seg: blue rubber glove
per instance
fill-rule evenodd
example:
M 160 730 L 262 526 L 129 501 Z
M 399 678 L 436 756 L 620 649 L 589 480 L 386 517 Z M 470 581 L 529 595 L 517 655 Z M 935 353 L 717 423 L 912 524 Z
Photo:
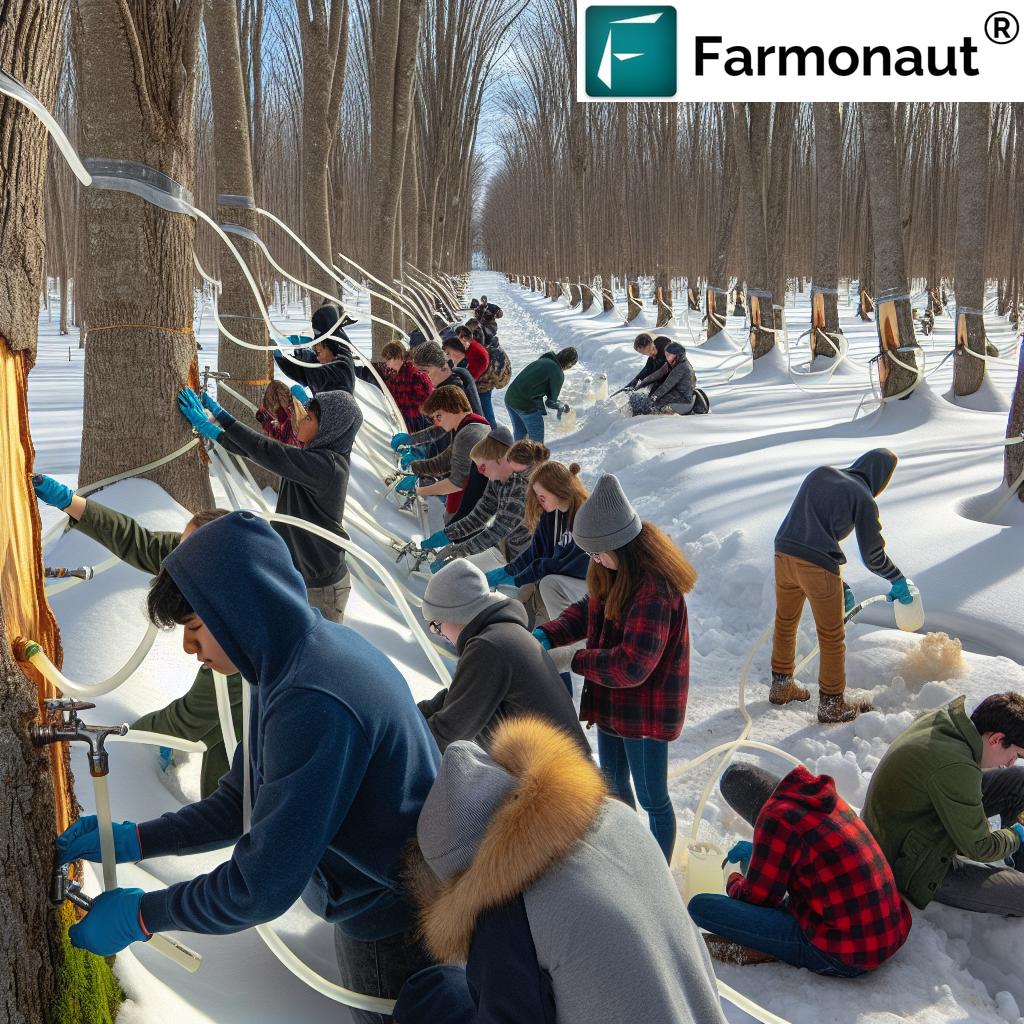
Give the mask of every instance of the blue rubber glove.
M 432 575 L 438 572 L 448 564 L 448 560 L 444 559 L 437 559 L 430 564 L 429 568 Z
M 913 600 L 905 577 L 901 577 L 894 582 L 886 599 L 890 604 L 897 600 L 903 604 L 911 604 Z
M 402 479 L 396 486 L 395 491 L 405 494 L 410 494 L 415 492 L 418 481 L 418 477 L 411 475 Z
M 226 428 L 235 422 L 235 417 L 229 413 L 214 400 L 206 391 L 202 391 L 200 395 L 202 407 L 207 411 L 212 414 L 221 426 Z
M 174 763 L 173 756 L 173 751 L 171 747 L 160 746 L 158 749 L 158 760 L 159 768 L 162 773 L 166 773 Z
M 391 448 L 396 451 L 403 446 L 408 446 L 411 441 L 410 435 L 407 433 L 397 433 L 392 438 L 390 442 Z
M 291 335 L 286 337 L 285 341 L 295 347 L 301 347 L 308 344 L 311 340 L 309 337 L 301 335 Z
M 850 587 L 845 582 L 843 583 L 844 605 L 844 615 L 848 615 L 856 605 L 857 602 L 854 593 Z
M 402 454 L 400 458 L 400 467 L 404 469 L 408 468 L 413 462 L 418 460 L 420 457 L 414 449 L 410 449 Z
M 294 398 L 298 401 L 305 407 L 309 402 L 311 397 L 305 388 L 298 384 L 295 384 L 290 387 L 290 392 Z
M 137 941 L 148 941 L 149 936 L 142 929 L 139 913 L 143 890 L 136 888 L 115 888 L 99 895 L 84 919 L 70 928 L 68 933 L 72 945 L 102 956 L 111 956 Z
M 489 570 L 485 575 L 489 586 L 492 590 L 503 585 L 514 583 L 514 577 L 507 573 L 504 567 Z
M 430 550 L 442 548 L 449 543 L 449 539 L 443 529 L 438 531 L 421 541 L 419 545 L 422 550 Z
M 1024 825 L 1014 822 L 1010 827 L 1017 835 L 1021 841 L 1021 845 L 1024 846 Z
M 552 644 L 550 639 L 544 630 L 538 627 L 533 630 L 532 634 L 540 643 L 545 650 L 552 650 Z
M 185 388 L 178 392 L 178 405 L 180 411 L 193 427 L 198 434 L 215 442 L 223 431 L 221 427 L 209 421 L 200 400 L 192 390 Z
M 751 841 L 744 840 L 736 843 L 729 851 L 727 855 L 727 862 L 738 864 L 742 873 L 746 875 L 753 852 L 753 845 Z
M 34 490 L 38 499 L 44 503 L 61 510 L 66 509 L 70 504 L 74 496 L 73 490 L 51 477 L 39 474 L 32 477 Z
M 100 842 L 96 815 L 87 815 L 81 817 L 56 839 L 56 848 L 59 866 L 81 858 L 98 863 L 101 859 Z M 115 859 L 117 863 L 135 862 L 142 859 L 142 855 L 136 822 L 126 821 L 113 824 Z

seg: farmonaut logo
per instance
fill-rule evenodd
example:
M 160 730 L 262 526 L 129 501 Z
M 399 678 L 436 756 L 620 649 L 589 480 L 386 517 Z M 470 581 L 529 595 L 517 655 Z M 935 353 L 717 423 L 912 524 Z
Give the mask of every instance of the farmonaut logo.
M 676 94 L 677 57 L 676 44 L 677 32 L 675 6 L 595 5 L 585 9 L 585 90 L 590 98 L 666 98 Z

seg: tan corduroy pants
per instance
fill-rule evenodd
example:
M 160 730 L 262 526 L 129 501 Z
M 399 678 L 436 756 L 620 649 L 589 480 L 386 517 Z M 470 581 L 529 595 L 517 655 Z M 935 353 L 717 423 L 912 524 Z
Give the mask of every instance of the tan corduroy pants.
M 805 599 L 810 603 L 820 647 L 819 688 L 827 694 L 842 694 L 846 688 L 844 602 L 842 583 L 840 576 L 810 562 L 777 552 L 775 558 L 776 611 L 771 666 L 774 673 L 792 676 L 795 666 L 797 633 Z

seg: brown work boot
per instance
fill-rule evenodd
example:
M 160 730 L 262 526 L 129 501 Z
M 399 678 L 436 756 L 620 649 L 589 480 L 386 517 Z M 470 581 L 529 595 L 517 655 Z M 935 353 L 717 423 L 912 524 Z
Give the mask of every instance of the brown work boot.
M 869 712 L 873 709 L 871 702 L 865 696 L 844 693 L 834 694 L 828 694 L 819 689 L 818 721 L 823 724 L 847 723 L 854 720 L 861 713 Z M 850 695 L 851 701 L 845 699 Z
M 784 705 L 794 701 L 804 702 L 808 700 L 810 695 L 807 689 L 802 687 L 793 680 L 792 676 L 773 672 L 769 701 L 775 705 Z
M 744 946 L 732 940 L 727 939 L 712 933 L 703 932 L 702 935 L 711 957 L 723 963 L 739 966 L 743 966 L 777 962 L 777 958 L 765 952 Z

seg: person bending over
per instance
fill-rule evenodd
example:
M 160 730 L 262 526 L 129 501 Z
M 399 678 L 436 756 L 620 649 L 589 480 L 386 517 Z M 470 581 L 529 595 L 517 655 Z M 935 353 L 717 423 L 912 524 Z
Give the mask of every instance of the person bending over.
M 187 388 L 179 392 L 179 408 L 198 433 L 281 477 L 276 512 L 308 521 L 348 540 L 342 525 L 353 441 L 363 420 L 354 396 L 344 391 L 327 391 L 310 401 L 297 431 L 304 448 L 295 448 L 267 438 L 237 421 L 204 392 L 201 399 Z M 276 524 L 274 528 L 282 535 L 306 584 L 310 604 L 328 618 L 341 623 L 352 587 L 344 551 L 329 541 L 292 526 Z M 207 410 L 216 422 L 207 419 Z
M 655 337 L 646 333 L 641 333 L 635 339 L 633 345 L 634 349 L 637 353 L 646 357 L 645 363 L 641 369 L 623 388 L 624 391 L 632 391 L 645 379 L 664 366 L 666 362 L 664 355 L 665 350 L 672 340 L 664 335 Z
M 394 1015 L 401 1024 L 557 1024 L 620 1024 L 641 1020 L 661 1024 L 725 1024 L 710 961 L 657 845 L 632 810 L 607 797 L 601 774 L 573 739 L 540 719 L 512 719 L 496 729 L 487 749 L 467 741 L 452 742 L 443 755 L 440 772 L 421 812 L 409 868 L 427 948 L 444 967 L 428 968 L 412 976 L 403 987 Z
M 150 576 L 157 575 L 165 558 L 200 527 L 226 514 L 226 510 L 216 509 L 198 513 L 191 518 L 180 533 L 173 531 L 149 531 L 129 516 L 71 492 L 69 488 L 48 476 L 34 478 L 35 492 L 41 501 L 65 512 L 69 518 L 69 527 L 95 541 L 129 565 Z M 219 716 L 213 673 L 206 665 L 200 667 L 189 690 L 163 708 L 145 715 L 133 722 L 130 728 L 202 742 L 207 746 L 201 758 L 200 793 L 203 798 L 212 793 L 229 767 Z M 227 680 L 235 736 L 241 736 L 241 677 L 234 673 Z M 172 751 L 161 747 L 161 756 L 169 763 Z
M 461 557 L 448 564 L 427 583 L 421 612 L 433 632 L 447 639 L 458 651 L 458 663 L 449 686 L 418 705 L 442 753 L 455 740 L 477 740 L 482 743 L 502 721 L 528 714 L 537 714 L 574 739 L 588 757 L 591 753 L 572 703 L 549 655 L 528 630 L 526 611 L 518 601 L 490 593 L 483 572 Z
M 744 869 L 729 876 L 726 895 L 702 894 L 692 897 L 687 908 L 696 923 L 712 934 L 707 938 L 714 957 L 735 963 L 756 963 L 775 958 L 826 976 L 851 978 L 877 969 L 901 948 L 911 929 L 911 915 L 900 896 L 891 869 L 870 830 L 838 794 L 833 779 L 827 775 L 816 776 L 800 765 L 782 779 L 751 764 L 736 763 L 727 769 L 719 785 L 728 804 L 754 828 L 753 842 L 739 842 L 728 855 Z
M 771 664 L 772 678 L 769 702 L 780 705 L 809 699 L 809 691 L 794 680 L 797 632 L 805 600 L 809 600 L 820 647 L 818 720 L 822 723 L 849 722 L 872 705 L 859 694 L 851 703 L 846 700 L 845 645 L 845 612 L 853 608 L 856 600 L 841 578 L 841 567 L 846 561 L 839 543 L 854 531 L 865 567 L 891 584 L 889 600 L 912 601 L 906 579 L 886 553 L 876 498 L 885 489 L 897 465 L 897 456 L 889 449 L 874 449 L 859 457 L 847 470 L 819 466 L 804 479 L 775 539 L 775 577 L 776 609 Z
M 565 371 L 578 363 L 578 354 L 575 348 L 568 347 L 557 352 L 546 352 L 529 364 L 513 379 L 506 392 L 505 404 L 511 418 L 515 440 L 526 438 L 543 443 L 544 437 L 544 418 L 549 408 L 555 410 L 560 417 L 569 411 L 569 406 L 558 401 L 564 381 Z
M 638 517 L 614 476 L 604 475 L 576 515 L 572 534 L 578 546 L 591 554 L 587 597 L 567 608 L 558 619 L 544 623 L 534 633 L 542 643 L 557 648 L 585 639 L 587 644 L 572 657 L 571 669 L 585 678 L 580 707 L 580 720 L 598 725 L 598 758 L 615 796 L 635 807 L 630 778 L 666 860 L 670 862 L 676 836 L 676 817 L 668 791 L 668 744 L 682 732 L 689 685 L 690 643 L 685 595 L 694 587 L 697 574 L 687 559 L 662 531 Z
M 696 377 L 683 346 L 676 342 L 670 342 L 664 349 L 664 364 L 639 382 L 630 396 L 630 403 L 634 415 L 642 415 L 650 413 L 688 415 L 693 411 L 695 397 Z M 645 394 L 640 388 L 647 388 Z
M 918 718 L 891 745 L 872 773 L 862 815 L 892 866 L 898 888 L 913 905 L 924 909 L 932 900 L 966 910 L 1024 918 L 1024 824 L 1024 768 L 1016 763 L 1024 754 L 1024 696 L 1012 691 L 986 697 L 968 717 L 963 696 Z M 987 819 L 998 816 L 1002 827 L 992 831 Z
M 431 571 L 437 571 L 447 561 L 497 548 L 504 559 L 513 557 L 523 550 L 529 542 L 529 533 L 524 524 L 524 516 L 529 474 L 533 468 L 547 460 L 551 452 L 542 444 L 526 440 L 514 443 L 507 428 L 501 427 L 493 430 L 473 447 L 470 455 L 479 473 L 488 481 L 483 494 L 467 514 L 451 522 L 421 543 L 423 550 L 439 548 L 435 562 L 431 566 Z
M 473 413 L 483 416 L 479 397 L 473 377 L 468 370 L 462 367 L 452 367 L 442 348 L 434 342 L 426 342 L 411 350 L 411 358 L 415 366 L 428 376 L 435 390 L 446 385 L 460 387 L 465 393 Z
M 235 512 L 203 527 L 167 556 L 148 594 L 150 620 L 166 629 L 182 624 L 184 650 L 217 671 L 241 674 L 251 689 L 248 765 L 239 744 L 230 770 L 211 797 L 155 819 L 114 825 L 116 857 L 120 863 L 231 847 L 231 857 L 207 873 L 153 892 L 120 887 L 99 895 L 86 917 L 69 932 L 73 944 L 107 957 L 157 931 L 231 934 L 281 917 L 300 897 L 315 914 L 334 926 L 337 959 L 344 985 L 365 994 L 395 998 L 406 978 L 433 962 L 416 937 L 413 915 L 398 871 L 439 762 L 438 750 L 404 680 L 389 659 L 356 632 L 316 614 L 307 604 L 304 583 L 279 535 L 252 512 Z M 58 863 L 101 859 L 95 816 L 82 817 L 57 839 Z M 350 1009 L 355 1021 L 380 1024 L 383 1016 Z M 243 833 L 246 793 L 252 800 L 249 832 Z

